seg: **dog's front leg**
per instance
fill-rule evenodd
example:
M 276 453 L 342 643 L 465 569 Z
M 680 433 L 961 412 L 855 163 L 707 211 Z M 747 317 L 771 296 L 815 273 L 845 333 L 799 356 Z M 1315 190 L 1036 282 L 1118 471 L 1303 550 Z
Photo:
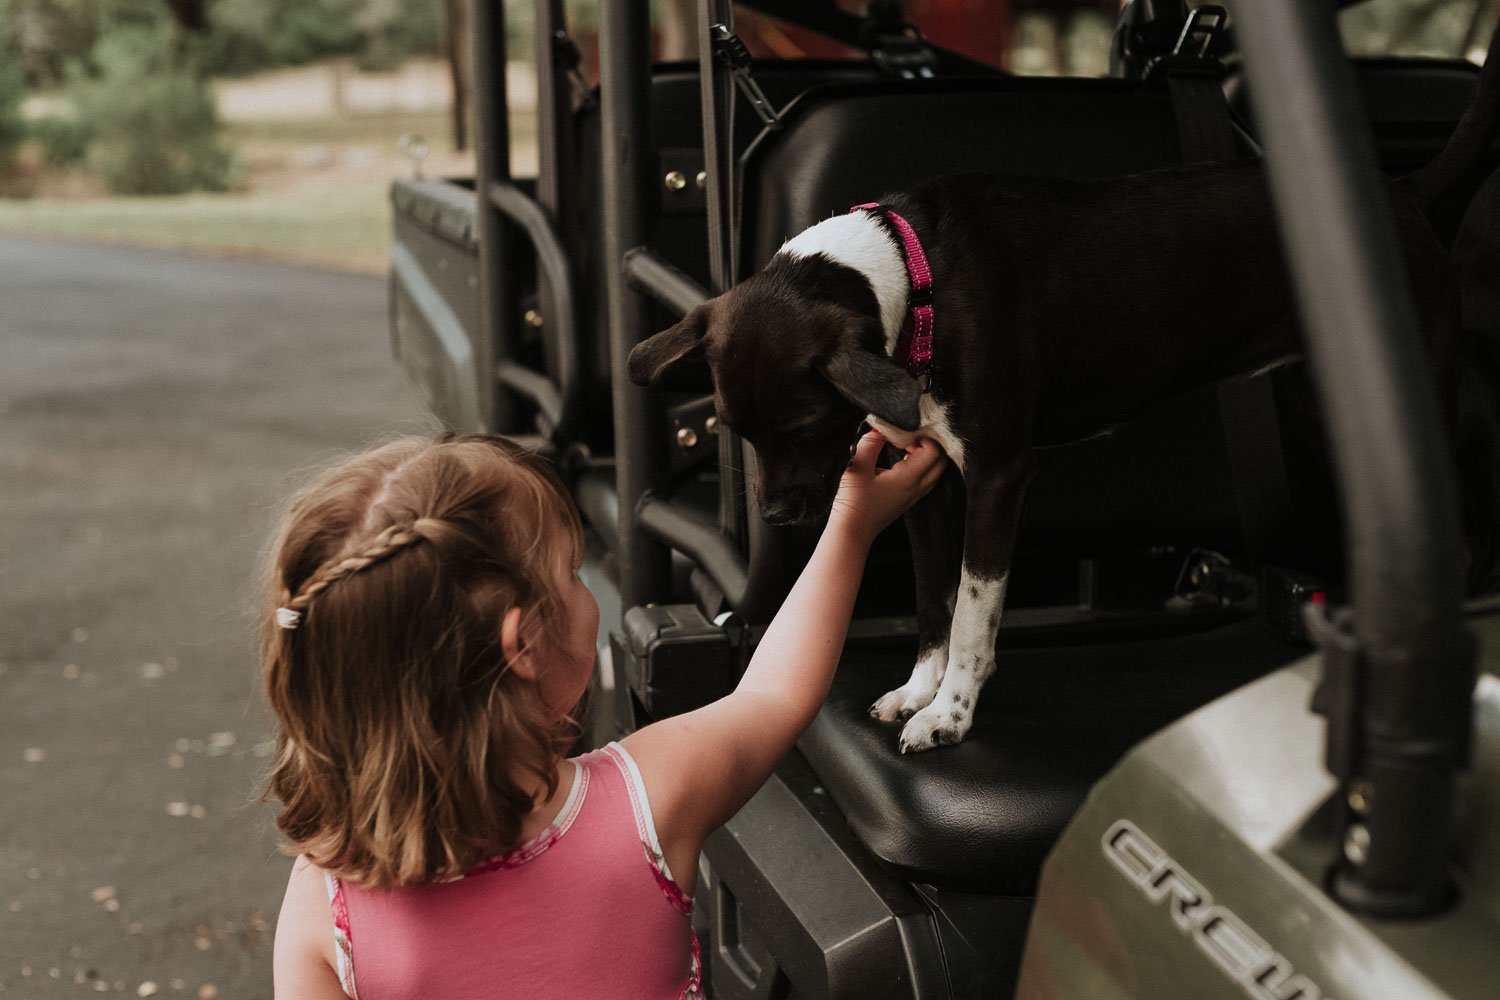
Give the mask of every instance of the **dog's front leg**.
M 905 520 L 912 551 L 915 581 L 918 636 L 918 654 L 915 668 L 907 683 L 881 697 L 871 707 L 868 714 L 883 722 L 904 722 L 932 702 L 942 682 L 948 662 L 950 626 L 953 618 L 960 567 L 962 539 L 958 529 L 963 517 L 963 481 L 958 471 L 950 466 L 933 490 L 909 511 Z
M 962 562 L 948 645 L 947 668 L 932 702 L 909 719 L 900 736 L 901 753 L 961 742 L 971 725 L 980 690 L 995 668 L 996 641 L 1026 488 L 1031 472 L 1029 460 L 1021 460 L 999 474 L 983 475 L 971 465 L 967 473 Z

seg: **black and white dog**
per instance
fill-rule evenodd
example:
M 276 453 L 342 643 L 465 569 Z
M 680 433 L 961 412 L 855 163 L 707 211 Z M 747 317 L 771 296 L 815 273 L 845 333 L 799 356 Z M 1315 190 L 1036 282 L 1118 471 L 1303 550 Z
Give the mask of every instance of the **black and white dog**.
M 916 667 L 908 683 L 876 700 L 870 714 L 883 721 L 903 721 L 902 752 L 959 742 L 969 729 L 980 687 L 995 669 L 996 640 L 1034 449 L 1102 434 L 1161 398 L 1201 383 L 1262 371 L 1297 357 L 1300 341 L 1263 172 L 1256 164 L 1227 164 L 1085 182 L 981 176 L 942 178 L 819 223 L 788 241 L 761 272 L 692 311 L 677 325 L 640 343 L 630 356 L 630 376 L 638 384 L 654 384 L 680 365 L 706 362 L 714 380 L 717 414 L 757 450 L 760 508 L 772 524 L 817 519 L 830 508 L 857 426 L 866 419 L 899 446 L 919 434 L 939 442 L 962 480 L 963 518 L 959 524 L 941 486 L 907 515 L 917 581 L 919 642 Z M 1446 383 L 1459 309 L 1451 264 L 1417 200 L 1394 184 L 1391 204 L 1436 375 Z M 1489 137 L 1444 155 L 1477 157 Z

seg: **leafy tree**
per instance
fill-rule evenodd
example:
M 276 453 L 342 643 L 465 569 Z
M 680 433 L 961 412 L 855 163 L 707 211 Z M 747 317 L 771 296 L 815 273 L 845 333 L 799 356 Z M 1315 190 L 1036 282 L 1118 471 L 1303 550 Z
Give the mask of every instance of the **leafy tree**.
M 0 57 L 20 67 L 29 86 L 54 87 L 67 81 L 75 66 L 92 75 L 91 52 L 102 36 L 125 27 L 151 27 L 166 23 L 176 26 L 173 48 L 180 59 L 200 59 L 203 71 L 237 74 L 342 55 L 355 57 L 366 67 L 391 67 L 412 53 L 439 53 L 443 35 L 444 5 L 436 0 L 0 0 Z
M 101 36 L 90 57 L 97 75 L 77 86 L 81 117 L 91 130 L 87 162 L 113 192 L 124 194 L 174 194 L 196 189 L 223 190 L 233 182 L 237 167 L 232 153 L 222 140 L 222 128 L 211 87 L 195 68 L 199 61 L 177 24 L 164 20 L 157 23 L 117 27 Z
M 18 70 L 27 84 L 33 87 L 54 86 L 66 80 L 69 64 L 86 57 L 98 38 L 98 5 L 81 0 L 0 0 L 0 58 Z
M 300 64 L 332 56 L 354 56 L 366 67 L 390 67 L 414 52 L 436 53 L 442 33 L 442 8 L 433 0 L 207 0 L 208 36 L 207 62 L 214 72 L 243 73 L 270 67 Z

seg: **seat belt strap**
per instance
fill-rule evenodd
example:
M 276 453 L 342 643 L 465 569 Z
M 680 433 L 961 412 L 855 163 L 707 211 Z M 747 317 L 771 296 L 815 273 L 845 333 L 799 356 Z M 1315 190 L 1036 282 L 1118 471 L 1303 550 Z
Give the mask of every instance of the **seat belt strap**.
M 1268 375 L 1242 381 L 1221 381 L 1217 387 L 1220 415 L 1244 544 L 1251 562 L 1261 561 L 1271 540 L 1290 514 L 1291 500 L 1272 381 Z M 1183 165 L 1232 160 L 1237 153 L 1233 128 L 1217 72 L 1207 72 L 1196 66 L 1179 64 L 1163 67 L 1177 122 Z

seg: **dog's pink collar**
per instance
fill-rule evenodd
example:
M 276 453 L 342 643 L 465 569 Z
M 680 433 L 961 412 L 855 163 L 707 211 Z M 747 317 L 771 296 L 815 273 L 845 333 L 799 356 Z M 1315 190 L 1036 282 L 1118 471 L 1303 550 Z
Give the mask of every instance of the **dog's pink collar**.
M 925 253 L 911 225 L 894 210 L 876 203 L 867 203 L 852 207 L 849 211 L 871 210 L 882 213 L 901 237 L 904 261 L 911 283 L 908 299 L 908 307 L 896 345 L 895 358 L 914 377 L 922 383 L 923 391 L 927 391 L 932 361 L 933 321 L 932 292 L 932 275 Z

